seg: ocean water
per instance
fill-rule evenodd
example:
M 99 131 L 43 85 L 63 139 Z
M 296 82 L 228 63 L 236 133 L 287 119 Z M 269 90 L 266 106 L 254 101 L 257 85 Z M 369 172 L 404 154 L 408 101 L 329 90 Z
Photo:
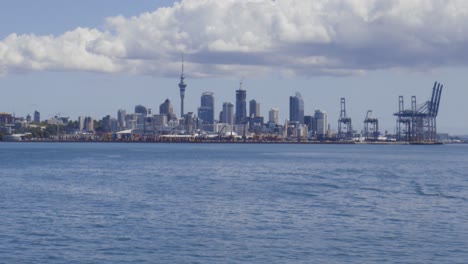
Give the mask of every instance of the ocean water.
M 468 263 L 468 145 L 415 146 L 395 145 L 286 145 L 224 144 L 128 144 L 78 143 L 0 143 L 0 263 Z

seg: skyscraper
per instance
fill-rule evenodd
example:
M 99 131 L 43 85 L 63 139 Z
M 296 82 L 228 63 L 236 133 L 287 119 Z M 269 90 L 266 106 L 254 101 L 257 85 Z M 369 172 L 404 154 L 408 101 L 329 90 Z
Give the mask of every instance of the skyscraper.
M 290 121 L 294 122 L 298 122 L 300 124 L 304 124 L 304 102 L 302 97 L 300 93 L 297 92 L 295 96 L 290 96 Z
M 206 92 L 202 94 L 201 99 L 201 105 L 199 109 L 198 110 L 198 116 L 202 121 L 203 123 L 208 124 L 213 124 L 214 122 L 214 97 L 212 92 Z
M 79 116 L 78 119 L 78 124 L 80 133 L 81 132 L 84 130 L 85 126 L 85 118 L 83 116 Z
M 136 113 L 138 117 L 137 120 L 137 125 L 142 125 L 144 124 L 144 120 L 147 115 L 147 108 L 145 106 L 141 105 L 137 105 L 136 107 L 135 105 L 135 115 Z
M 135 113 L 139 113 L 143 116 L 146 116 L 147 114 L 147 108 L 145 106 L 141 105 L 137 105 L 136 107 L 135 105 Z
M 232 103 L 226 102 L 224 103 L 223 104 L 223 109 L 220 115 L 220 122 L 222 123 L 226 123 L 232 125 L 234 124 L 234 106 Z
M 309 132 L 310 131 L 315 131 L 316 129 L 315 119 L 314 116 L 306 115 L 304 117 L 304 123 L 307 127 Z
M 122 130 L 126 128 L 126 124 L 125 119 L 126 115 L 126 111 L 122 109 L 119 109 L 117 115 L 118 125 L 118 129 Z
M 269 112 L 269 122 L 276 124 L 278 124 L 279 118 L 279 110 L 275 108 L 272 108 Z
M 174 119 L 175 115 L 174 114 L 173 107 L 171 101 L 168 99 L 166 99 L 160 106 L 160 108 L 159 113 L 162 115 L 166 115 L 168 121 Z
M 35 110 L 33 120 L 35 123 L 39 123 L 40 121 L 40 114 L 37 110 L 36 112 Z
M 246 90 L 242 90 L 242 83 L 241 81 L 239 90 L 236 90 L 236 104 L 235 123 L 237 124 L 241 124 L 246 122 L 247 115 L 246 98 Z
M 92 117 L 86 117 L 85 120 L 85 130 L 88 132 L 94 132 L 94 121 Z
M 328 120 L 326 111 L 316 110 L 314 116 L 316 127 L 316 132 L 318 136 L 322 136 L 322 137 L 327 134 L 328 128 Z
M 249 102 L 249 117 L 259 117 L 260 115 L 260 103 L 256 102 L 254 99 Z
M 182 56 L 182 68 L 179 85 L 177 86 L 179 86 L 181 101 L 181 116 L 185 115 L 184 114 L 184 106 L 185 90 L 187 85 L 185 84 L 184 79 L 185 81 L 184 72 L 184 61 Z

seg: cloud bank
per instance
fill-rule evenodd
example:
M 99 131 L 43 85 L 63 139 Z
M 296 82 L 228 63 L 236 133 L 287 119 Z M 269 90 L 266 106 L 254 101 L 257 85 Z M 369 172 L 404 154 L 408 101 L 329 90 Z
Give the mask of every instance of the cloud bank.
M 463 67 L 468 65 L 468 0 L 318 0 L 312 1 L 284 0 L 185 0 L 170 6 L 129 18 L 120 16 L 107 18 L 105 26 L 99 29 L 77 28 L 58 36 L 17 35 L 13 33 L 0 41 L 0 75 L 37 71 L 88 71 L 110 73 L 129 73 L 162 76 L 172 76 L 179 73 L 181 52 L 185 54 L 189 75 L 193 77 L 216 76 L 246 76 L 270 73 L 275 73 L 290 76 L 339 75 L 361 74 L 368 71 L 398 68 L 413 70 L 429 70 L 441 67 Z

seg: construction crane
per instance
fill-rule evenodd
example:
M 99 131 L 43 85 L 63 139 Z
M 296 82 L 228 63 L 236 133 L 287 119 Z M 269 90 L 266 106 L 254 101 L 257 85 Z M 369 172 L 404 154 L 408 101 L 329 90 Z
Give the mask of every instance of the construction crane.
M 373 112 L 372 110 L 368 110 L 366 116 L 364 120 L 364 134 L 365 140 L 370 140 L 377 141 L 379 135 L 378 126 L 378 120 L 377 118 L 373 116 Z
M 397 117 L 397 139 L 401 141 L 406 141 L 416 143 L 437 143 L 436 118 L 438 114 L 442 90 L 443 90 L 443 85 L 437 82 L 435 82 L 433 87 L 431 99 L 422 104 L 418 105 L 416 100 L 416 96 L 411 96 L 411 108 L 405 110 L 404 105 L 403 96 L 399 96 L 399 111 L 393 114 Z
M 352 123 L 351 118 L 347 116 L 346 111 L 346 103 L 345 98 L 341 98 L 341 106 L 340 117 L 338 121 L 338 139 L 343 140 L 350 140 L 353 138 Z

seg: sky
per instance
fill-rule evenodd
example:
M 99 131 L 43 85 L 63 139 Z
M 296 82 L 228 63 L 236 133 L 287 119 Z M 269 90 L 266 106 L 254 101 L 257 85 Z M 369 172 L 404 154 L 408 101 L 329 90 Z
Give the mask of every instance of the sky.
M 168 97 L 173 103 L 177 115 L 181 115 L 178 85 L 181 68 L 181 54 L 184 54 L 186 83 L 185 109 L 196 113 L 201 94 L 206 91 L 214 92 L 217 114 L 223 102 L 235 102 L 235 92 L 241 80 L 247 93 L 247 100 L 255 99 L 261 106 L 261 114 L 266 117 L 270 108 L 279 108 L 281 124 L 289 115 L 289 97 L 299 91 L 304 98 L 305 114 L 310 116 L 317 108 L 327 112 L 331 128 L 336 130 L 340 109 L 340 98 L 346 98 L 348 116 L 352 117 L 354 129 L 361 131 L 367 110 L 371 110 L 379 120 L 380 131 L 394 132 L 396 120 L 392 114 L 398 110 L 398 96 L 403 95 L 408 108 L 412 95 L 420 105 L 430 99 L 433 85 L 436 80 L 444 85 L 437 123 L 439 132 L 454 134 L 468 134 L 468 90 L 464 87 L 468 80 L 468 1 L 460 0 L 318 0 L 314 1 L 284 0 L 186 0 L 182 1 L 134 0 L 67 1 L 59 0 L 4 0 L 0 4 L 0 112 L 9 112 L 21 117 L 39 110 L 43 119 L 59 115 L 75 119 L 79 116 L 92 116 L 99 119 L 107 115 L 116 116 L 118 108 L 132 113 L 135 105 L 143 104 L 157 113 L 162 102 Z

